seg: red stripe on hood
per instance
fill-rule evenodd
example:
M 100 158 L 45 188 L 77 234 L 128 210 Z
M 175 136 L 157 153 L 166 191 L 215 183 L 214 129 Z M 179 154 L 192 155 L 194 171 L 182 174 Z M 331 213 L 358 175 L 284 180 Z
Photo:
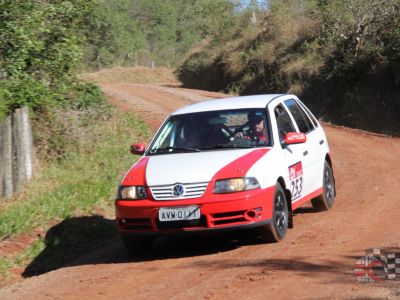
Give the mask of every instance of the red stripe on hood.
M 149 157 L 142 157 L 128 172 L 126 176 L 124 178 L 122 182 L 122 186 L 127 186 L 142 185 L 146 186 L 147 185 L 146 176 L 146 170 L 149 159 Z
M 257 149 L 238 158 L 227 165 L 221 169 L 213 176 L 212 180 L 232 178 L 244 177 L 250 168 L 263 156 L 271 149 Z

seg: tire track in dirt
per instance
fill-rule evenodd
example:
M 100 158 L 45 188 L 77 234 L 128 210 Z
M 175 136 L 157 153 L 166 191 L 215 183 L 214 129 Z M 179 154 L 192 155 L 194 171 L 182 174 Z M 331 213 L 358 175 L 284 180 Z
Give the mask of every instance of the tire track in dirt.
M 400 185 L 399 159 L 400 155 L 400 140 L 325 124 L 333 158 L 338 193 L 334 208 L 329 212 L 315 213 L 306 206 L 298 210 L 294 219 L 294 229 L 290 230 L 285 240 L 277 244 L 260 244 L 253 238 L 237 234 L 215 237 L 159 239 L 154 252 L 145 257 L 129 258 L 117 240 L 87 257 L 82 258 L 72 266 L 27 279 L 14 285 L 0 290 L 0 297 L 4 299 L 45 298 L 80 299 L 85 298 L 107 299 L 112 297 L 122 299 L 185 299 L 189 298 L 214 299 L 252 299 L 279 298 L 318 299 L 324 298 L 395 299 L 400 296 L 399 282 L 386 282 L 371 284 L 362 284 L 357 282 L 352 272 L 354 264 L 368 247 L 391 247 L 400 249 L 400 224 L 397 189 Z M 155 130 L 165 117 L 178 107 L 208 98 L 226 97 L 225 95 L 201 91 L 180 89 L 176 87 L 130 84 L 103 84 L 102 88 L 111 101 L 123 109 L 138 113 Z

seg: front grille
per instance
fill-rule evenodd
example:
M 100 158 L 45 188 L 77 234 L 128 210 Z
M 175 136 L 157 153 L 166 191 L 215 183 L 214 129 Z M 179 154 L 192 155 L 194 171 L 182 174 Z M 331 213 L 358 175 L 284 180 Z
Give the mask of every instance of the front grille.
M 211 215 L 211 222 L 214 226 L 223 225 L 245 222 L 247 221 L 244 216 L 245 211 L 236 211 L 232 212 L 218 213 Z
M 178 184 L 166 185 L 150 186 L 151 192 L 155 200 L 175 200 L 193 198 L 197 198 L 202 196 L 207 188 L 208 182 L 202 182 L 198 183 L 186 183 L 180 184 L 183 186 L 184 190 L 183 194 L 179 197 L 173 194 L 173 188 Z

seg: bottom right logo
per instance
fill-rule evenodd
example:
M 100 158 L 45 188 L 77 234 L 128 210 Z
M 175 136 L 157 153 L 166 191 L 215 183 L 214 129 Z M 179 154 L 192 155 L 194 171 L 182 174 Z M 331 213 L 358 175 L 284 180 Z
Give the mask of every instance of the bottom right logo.
M 367 283 L 380 282 L 384 280 L 400 280 L 400 252 L 376 248 L 372 248 L 367 250 L 366 251 L 366 255 L 362 257 L 358 260 L 354 266 L 353 272 L 357 280 L 362 283 Z

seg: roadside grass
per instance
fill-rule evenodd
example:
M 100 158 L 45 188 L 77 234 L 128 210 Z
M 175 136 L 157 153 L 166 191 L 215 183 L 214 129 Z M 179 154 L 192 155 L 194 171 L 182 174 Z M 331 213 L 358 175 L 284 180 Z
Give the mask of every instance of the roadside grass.
M 146 83 L 154 83 L 175 84 L 173 85 L 179 84 L 175 76 L 171 70 L 167 68 L 160 68 L 132 67 L 112 67 L 114 68 L 103 69 L 97 72 L 85 73 L 81 74 L 80 77 L 85 80 L 97 83 L 137 83 L 141 84 Z
M 2 257 L 0 257 L 0 279 L 1 277 L 5 278 L 9 277 L 9 271 L 13 265 L 13 264 L 9 259 Z
M 57 238 L 50 240 L 41 236 L 40 232 L 46 232 L 53 226 L 74 218 L 103 215 L 113 218 L 113 201 L 120 178 L 133 162 L 135 158 L 129 153 L 129 145 L 135 141 L 147 141 L 150 135 L 148 127 L 135 114 L 124 112 L 119 112 L 112 108 L 108 108 L 104 118 L 100 118 L 93 122 L 80 121 L 73 125 L 77 128 L 82 127 L 77 141 L 79 146 L 76 150 L 64 155 L 62 159 L 50 161 L 41 167 L 40 174 L 29 183 L 25 190 L 16 196 L 10 201 L 1 203 L 0 212 L 0 241 L 11 240 L 21 235 L 30 235 L 33 241 L 22 253 L 8 254 L 0 258 L 0 277 L 8 277 L 12 268 L 26 266 L 48 246 L 58 246 Z M 79 226 L 70 233 L 78 235 L 73 243 L 67 243 L 68 247 L 74 247 L 85 238 L 97 235 L 111 237 L 115 234 L 115 230 L 111 229 L 104 235 L 104 226 Z M 70 236 L 71 241 L 76 237 Z M 77 119 L 71 118 L 76 123 Z M 77 234 L 83 228 L 83 232 Z

